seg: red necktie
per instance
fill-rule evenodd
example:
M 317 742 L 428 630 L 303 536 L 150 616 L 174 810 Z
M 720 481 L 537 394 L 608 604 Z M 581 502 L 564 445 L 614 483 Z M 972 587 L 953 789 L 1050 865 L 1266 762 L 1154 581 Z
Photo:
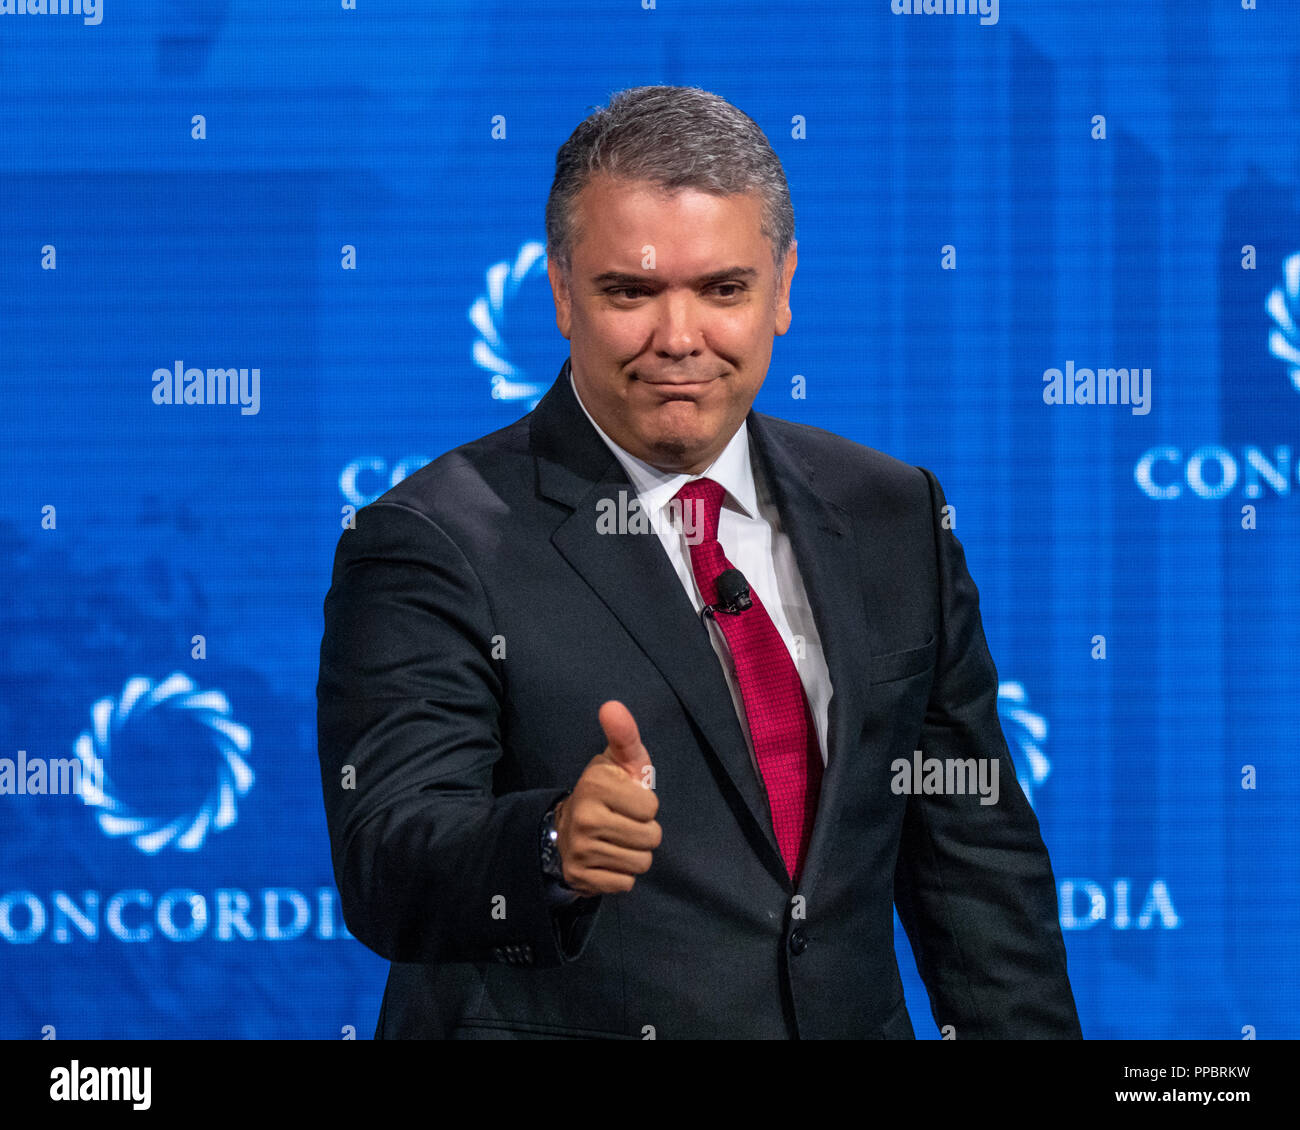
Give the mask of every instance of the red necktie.
M 810 839 L 819 796 L 823 767 L 814 720 L 799 676 L 788 649 L 758 595 L 751 588 L 752 607 L 736 615 L 718 611 L 716 617 L 732 655 L 748 721 L 752 744 L 766 790 L 777 841 L 792 881 L 798 876 Z M 692 566 L 699 591 L 708 606 L 717 602 L 716 578 L 732 567 L 716 537 L 724 488 L 708 477 L 688 482 L 674 497 L 685 507 L 689 501 L 695 522 L 685 526 L 694 530 L 699 543 L 689 546 Z

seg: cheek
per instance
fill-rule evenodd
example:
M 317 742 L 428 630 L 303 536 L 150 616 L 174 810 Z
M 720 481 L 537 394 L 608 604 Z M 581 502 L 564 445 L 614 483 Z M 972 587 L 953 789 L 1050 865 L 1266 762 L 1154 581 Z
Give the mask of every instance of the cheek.
M 655 322 L 649 318 L 634 316 L 633 312 L 623 311 L 597 310 L 590 320 L 595 337 L 611 352 L 625 354 L 638 352 L 654 336 Z

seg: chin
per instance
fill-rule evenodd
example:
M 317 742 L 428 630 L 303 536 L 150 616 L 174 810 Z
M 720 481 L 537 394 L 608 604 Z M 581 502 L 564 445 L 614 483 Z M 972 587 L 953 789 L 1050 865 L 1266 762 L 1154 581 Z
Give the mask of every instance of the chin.
M 649 444 L 650 449 L 658 456 L 666 460 L 681 460 L 685 459 L 695 450 L 695 446 L 677 439 L 660 439 Z

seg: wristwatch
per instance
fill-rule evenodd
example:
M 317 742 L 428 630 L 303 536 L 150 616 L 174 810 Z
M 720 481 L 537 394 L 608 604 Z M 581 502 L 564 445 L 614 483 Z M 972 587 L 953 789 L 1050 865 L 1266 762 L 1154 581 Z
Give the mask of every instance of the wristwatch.
M 558 847 L 558 831 L 555 825 L 556 813 L 560 803 L 570 795 L 566 793 L 564 797 L 559 798 L 548 810 L 543 817 L 541 825 L 541 862 L 543 874 L 555 881 L 565 890 L 571 889 L 564 881 L 561 856 Z

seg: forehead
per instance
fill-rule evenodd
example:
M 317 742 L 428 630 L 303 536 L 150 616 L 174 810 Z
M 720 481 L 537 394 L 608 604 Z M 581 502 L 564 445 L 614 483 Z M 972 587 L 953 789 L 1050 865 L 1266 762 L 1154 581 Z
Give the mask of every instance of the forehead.
M 757 191 L 720 196 L 692 188 L 668 190 L 647 181 L 618 179 L 599 173 L 581 190 L 574 204 L 578 240 L 573 252 L 577 258 L 624 256 L 642 260 L 646 244 L 654 245 L 657 259 L 668 256 L 685 267 L 721 255 L 753 255 L 766 241 L 762 231 L 762 203 Z

